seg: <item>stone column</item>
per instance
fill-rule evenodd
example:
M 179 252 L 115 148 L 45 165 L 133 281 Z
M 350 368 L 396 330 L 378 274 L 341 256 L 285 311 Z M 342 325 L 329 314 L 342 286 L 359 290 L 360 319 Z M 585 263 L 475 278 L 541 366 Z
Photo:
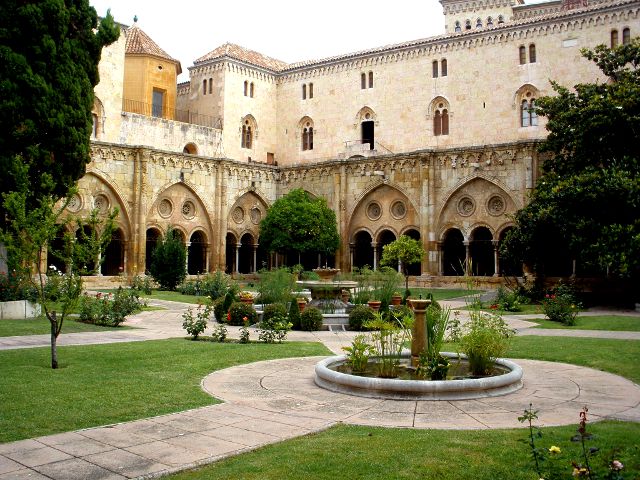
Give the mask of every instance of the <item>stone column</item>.
M 470 246 L 470 242 L 469 240 L 465 240 L 464 239 L 463 244 L 465 247 L 465 260 L 464 271 L 465 269 L 464 275 L 469 274 L 471 277 L 473 273 L 471 267 Z
M 498 277 L 500 276 L 499 271 L 499 253 L 498 249 L 499 245 L 499 241 L 495 240 L 492 240 L 492 244 L 494 249 L 494 268 L 495 268 L 493 277 Z
M 355 243 L 349 243 L 349 271 L 352 272 L 353 270 L 354 259 L 354 255 Z
M 575 259 L 573 259 L 572 262 L 572 271 L 571 278 L 575 278 L 576 276 L 576 269 L 577 263 Z
M 185 262 L 185 266 L 187 273 L 188 275 L 189 273 L 188 267 L 189 263 L 189 247 L 191 246 L 191 242 L 186 242 L 186 251 Z
M 241 243 L 237 243 L 236 245 L 235 243 L 235 269 L 234 269 L 236 274 L 239 274 L 239 255 L 240 251 Z
M 437 241 L 438 257 L 438 275 L 440 276 L 444 276 L 444 242 L 439 241 L 438 243 Z
M 431 302 L 429 299 L 411 299 L 411 306 L 415 317 L 412 330 L 411 357 L 411 362 L 412 366 L 417 367 L 418 365 L 420 353 L 423 352 L 428 344 L 428 340 L 425 325 L 425 317 L 426 309 Z
M 205 246 L 205 270 L 208 274 L 210 271 L 210 256 L 211 246 L 210 244 Z
M 377 270 L 378 250 L 378 244 L 375 242 L 371 242 L 371 245 L 373 249 L 373 270 L 375 271 Z
M 256 273 L 257 269 L 257 250 L 259 245 L 258 244 L 254 244 L 252 245 L 253 251 L 253 264 L 252 273 Z

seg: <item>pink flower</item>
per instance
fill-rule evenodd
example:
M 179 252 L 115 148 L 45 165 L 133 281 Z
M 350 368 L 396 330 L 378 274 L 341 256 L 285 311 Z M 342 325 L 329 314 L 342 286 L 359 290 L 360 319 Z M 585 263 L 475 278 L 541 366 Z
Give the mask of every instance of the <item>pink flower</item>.
M 624 466 L 621 462 L 617 460 L 613 460 L 611 463 L 611 469 L 615 471 L 623 470 Z

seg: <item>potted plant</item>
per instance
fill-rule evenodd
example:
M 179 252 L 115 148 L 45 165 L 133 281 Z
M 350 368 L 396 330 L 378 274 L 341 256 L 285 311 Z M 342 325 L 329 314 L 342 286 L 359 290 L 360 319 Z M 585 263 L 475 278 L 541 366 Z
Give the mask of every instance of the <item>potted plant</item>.
M 307 299 L 303 297 L 299 297 L 296 299 L 299 309 L 300 312 L 303 312 L 305 308 L 307 303 Z
M 381 303 L 381 301 L 379 300 L 369 300 L 367 303 L 370 308 L 376 312 L 380 309 Z
M 239 294 L 240 301 L 246 304 L 253 304 L 254 298 L 253 294 L 251 292 L 245 291 L 241 291 Z
M 402 295 L 398 292 L 397 291 L 393 293 L 391 299 L 391 305 L 396 306 L 397 306 L 401 305 L 402 301 Z

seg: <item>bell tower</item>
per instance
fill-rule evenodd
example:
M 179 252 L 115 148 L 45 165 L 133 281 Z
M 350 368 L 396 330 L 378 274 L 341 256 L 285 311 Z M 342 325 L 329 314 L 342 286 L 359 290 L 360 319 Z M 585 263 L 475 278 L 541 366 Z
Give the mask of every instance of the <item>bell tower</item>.
M 524 0 L 440 0 L 445 17 L 445 30 L 447 34 L 460 33 L 476 29 L 496 26 L 510 21 L 513 15 L 513 7 L 524 4 Z M 582 0 L 564 0 L 567 1 L 584 1 Z

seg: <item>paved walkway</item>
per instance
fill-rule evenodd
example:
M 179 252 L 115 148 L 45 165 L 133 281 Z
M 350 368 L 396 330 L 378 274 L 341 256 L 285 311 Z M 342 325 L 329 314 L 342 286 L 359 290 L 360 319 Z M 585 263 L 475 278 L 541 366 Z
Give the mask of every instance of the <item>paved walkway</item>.
M 524 387 L 517 392 L 501 397 L 462 401 L 394 401 L 354 397 L 327 391 L 316 386 L 313 381 L 313 366 L 318 358 L 270 360 L 213 372 L 202 381 L 203 389 L 225 403 L 158 417 L 9 443 L 0 445 L 0 479 L 104 479 L 149 478 L 208 463 L 262 446 L 327 428 L 337 423 L 416 428 L 481 429 L 520 427 L 517 417 L 532 402 L 539 411 L 540 424 L 547 425 L 576 424 L 578 411 L 587 403 L 592 418 L 611 418 L 640 421 L 640 386 L 618 376 L 579 366 L 529 360 L 517 360 L 524 370 Z M 153 302 L 164 306 L 168 310 L 141 312 L 126 323 L 139 328 L 116 332 L 62 334 L 60 345 L 75 345 L 132 341 L 184 336 L 181 315 L 187 306 L 171 302 Z M 526 322 L 512 316 L 507 321 L 522 334 L 593 336 L 608 338 L 640 338 L 637 332 L 570 331 L 531 329 Z M 337 354 L 354 337 L 354 332 L 291 332 L 289 340 L 321 341 Z M 0 349 L 46 346 L 49 340 L 46 336 L 0 338 Z M 229 327 L 231 335 L 237 335 L 237 328 Z

